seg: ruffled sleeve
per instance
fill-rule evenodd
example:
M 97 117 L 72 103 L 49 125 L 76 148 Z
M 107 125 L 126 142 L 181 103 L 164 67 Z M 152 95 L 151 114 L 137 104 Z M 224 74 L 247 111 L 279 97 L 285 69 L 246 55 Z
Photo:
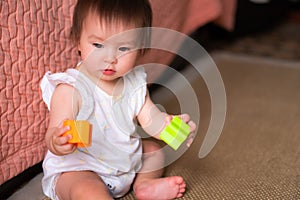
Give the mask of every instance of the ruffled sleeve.
M 50 110 L 50 106 L 51 98 L 57 85 L 64 83 L 74 86 L 76 79 L 72 76 L 66 73 L 59 73 L 51 74 L 51 72 L 49 70 L 43 77 L 41 81 L 40 86 L 41 88 L 43 101 L 45 102 L 48 108 L 48 110 Z
M 81 99 L 81 107 L 75 118 L 78 120 L 86 120 L 91 116 L 94 111 L 94 107 L 95 107 L 93 98 L 90 97 L 93 95 L 94 87 L 94 85 L 89 81 L 87 77 L 86 77 L 77 70 L 73 69 L 69 69 L 64 73 L 57 73 L 51 74 L 51 72 L 47 72 L 42 79 L 40 85 L 42 92 L 42 97 L 48 108 L 50 111 L 50 105 L 52 96 L 57 85 L 62 84 L 60 83 L 68 84 L 72 86 L 80 93 Z

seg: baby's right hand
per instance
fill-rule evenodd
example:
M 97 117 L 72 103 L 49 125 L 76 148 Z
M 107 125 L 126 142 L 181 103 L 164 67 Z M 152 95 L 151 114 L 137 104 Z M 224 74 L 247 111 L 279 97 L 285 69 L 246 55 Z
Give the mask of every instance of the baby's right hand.
M 69 143 L 67 142 L 73 137 L 70 135 L 64 135 L 64 133 L 68 131 L 71 128 L 67 126 L 63 127 L 64 126 L 60 127 L 53 128 L 53 131 L 50 143 L 52 153 L 56 154 L 57 155 L 64 155 L 69 154 L 75 151 L 75 150 L 77 146 L 78 145 Z

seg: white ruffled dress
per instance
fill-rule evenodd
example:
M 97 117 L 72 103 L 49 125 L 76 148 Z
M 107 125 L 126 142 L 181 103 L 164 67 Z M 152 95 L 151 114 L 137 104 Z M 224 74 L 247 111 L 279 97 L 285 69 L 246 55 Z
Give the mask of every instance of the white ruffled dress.
M 70 69 L 63 73 L 58 73 L 52 74 L 48 71 L 43 78 L 41 84 L 43 99 L 50 110 L 51 98 L 56 86 L 61 83 L 69 84 L 78 90 L 81 96 L 82 101 L 82 105 L 76 118 L 78 120 L 88 120 L 92 125 L 92 143 L 91 147 L 83 148 L 79 148 L 74 152 L 70 154 L 62 156 L 57 156 L 48 151 L 43 163 L 44 176 L 42 182 L 43 192 L 52 199 L 58 199 L 55 193 L 55 186 L 57 178 L 62 172 L 87 170 L 93 171 L 99 175 L 105 183 L 112 195 L 116 198 L 125 195 L 129 190 L 136 173 L 141 167 L 142 148 L 141 139 L 136 131 L 136 118 L 145 101 L 146 91 L 146 74 L 143 68 L 139 67 L 134 69 L 129 73 L 124 76 L 124 88 L 121 96 L 110 96 L 98 87 L 83 74 L 75 69 Z

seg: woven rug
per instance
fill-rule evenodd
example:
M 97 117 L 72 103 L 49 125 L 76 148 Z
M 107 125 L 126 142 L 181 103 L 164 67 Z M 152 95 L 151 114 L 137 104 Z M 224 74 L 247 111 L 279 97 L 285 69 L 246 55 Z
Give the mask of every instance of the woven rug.
M 210 99 L 205 85 L 201 77 L 193 80 L 192 85 L 197 94 L 200 101 L 201 118 L 197 136 L 191 148 L 173 164 L 166 168 L 165 176 L 180 175 L 184 177 L 187 183 L 187 191 L 182 199 L 217 199 L 238 199 L 280 199 L 293 200 L 300 199 L 300 120 L 300 63 L 295 62 L 291 63 L 283 61 L 271 60 L 256 57 L 240 56 L 218 53 L 214 58 L 222 76 L 225 85 L 227 98 L 227 114 L 224 128 L 221 137 L 212 152 L 203 159 L 198 159 L 198 152 L 210 121 Z M 176 113 L 179 109 L 175 98 L 170 98 L 162 103 L 167 111 Z M 133 191 L 120 200 L 130 200 L 134 199 Z M 159 101 L 159 98 L 154 97 L 154 101 Z M 20 199 L 27 195 L 23 194 Z M 29 199 L 37 199 L 33 197 Z
M 191 148 L 178 160 L 167 168 L 166 175 L 180 175 L 184 177 L 187 183 L 187 191 L 182 199 L 231 199 L 281 199 L 292 200 L 300 199 L 300 108 L 300 62 L 291 63 L 283 61 L 270 60 L 256 57 L 240 56 L 225 54 L 216 54 L 215 61 L 220 71 L 225 85 L 227 96 L 227 116 L 222 134 L 217 144 L 211 153 L 203 159 L 198 158 L 199 149 L 209 123 L 210 115 L 210 102 L 206 88 L 201 78 L 193 81 L 193 86 L 200 100 L 201 120 L 197 137 Z M 175 98 L 164 103 L 167 110 L 172 112 L 177 110 Z M 126 200 L 135 198 L 131 193 L 122 199 Z

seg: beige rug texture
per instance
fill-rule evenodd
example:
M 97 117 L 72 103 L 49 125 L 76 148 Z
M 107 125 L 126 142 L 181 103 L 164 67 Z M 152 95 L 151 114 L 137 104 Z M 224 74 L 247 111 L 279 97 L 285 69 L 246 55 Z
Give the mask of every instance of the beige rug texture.
M 180 175 L 184 177 L 187 183 L 187 191 L 182 199 L 203 199 L 207 200 L 236 199 L 280 199 L 293 200 L 300 199 L 300 63 L 291 63 L 254 57 L 221 54 L 216 54 L 214 59 L 223 78 L 227 96 L 227 114 L 224 129 L 217 144 L 211 153 L 203 159 L 198 158 L 199 149 L 210 122 L 210 99 L 205 84 L 201 78 L 192 81 L 192 85 L 198 96 L 200 103 L 201 120 L 197 137 L 192 146 L 181 158 L 167 168 L 166 175 Z M 178 106 L 173 98 L 163 103 L 168 111 L 178 112 Z M 132 194 L 122 199 L 134 199 Z
M 214 58 L 224 82 L 227 98 L 227 111 L 225 125 L 219 140 L 212 152 L 203 159 L 198 159 L 198 152 L 210 122 L 210 100 L 206 86 L 200 76 L 192 80 L 192 85 L 199 98 L 201 118 L 196 139 L 189 150 L 175 162 L 166 168 L 166 176 L 173 175 L 180 175 L 184 177 L 187 183 L 187 191 L 182 199 L 203 199 L 207 200 L 236 199 L 280 199 L 293 200 L 300 199 L 300 67 L 300 63 L 289 63 L 284 61 L 268 60 L 262 58 L 232 55 L 219 53 Z M 158 101 L 162 93 L 157 93 L 153 100 L 162 103 L 167 111 L 175 113 L 179 110 L 175 97 Z M 24 199 L 25 194 L 20 191 L 13 196 L 10 200 Z M 133 192 L 120 199 L 125 200 L 134 199 Z M 33 195 L 31 199 L 36 199 Z

